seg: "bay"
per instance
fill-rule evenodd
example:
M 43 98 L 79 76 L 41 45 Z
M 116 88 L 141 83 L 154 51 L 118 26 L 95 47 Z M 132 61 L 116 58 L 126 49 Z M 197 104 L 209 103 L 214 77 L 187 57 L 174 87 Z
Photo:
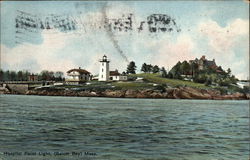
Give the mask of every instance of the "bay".
M 245 160 L 249 159 L 249 101 L 203 100 L 150 99 L 101 98 L 83 97 L 64 97 L 42 96 L 10 95 L 0 95 L 0 159 L 92 159 L 143 159 L 200 160 L 207 160 L 236 159 Z M 19 151 L 21 155 L 8 155 Z

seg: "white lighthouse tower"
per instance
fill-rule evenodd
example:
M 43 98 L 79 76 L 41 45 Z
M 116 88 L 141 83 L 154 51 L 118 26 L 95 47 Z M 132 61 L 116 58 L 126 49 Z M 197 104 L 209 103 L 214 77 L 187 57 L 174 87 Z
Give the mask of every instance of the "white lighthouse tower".
M 109 63 L 110 61 L 108 60 L 106 55 L 105 54 L 101 60 L 99 60 L 100 64 L 100 68 L 98 81 L 108 81 L 109 79 L 110 74 L 109 71 Z

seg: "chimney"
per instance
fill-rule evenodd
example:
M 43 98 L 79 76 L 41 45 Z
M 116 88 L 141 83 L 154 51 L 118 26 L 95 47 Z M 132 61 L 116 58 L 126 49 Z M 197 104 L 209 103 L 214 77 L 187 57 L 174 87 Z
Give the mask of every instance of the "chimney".
M 81 67 L 78 68 L 81 69 Z

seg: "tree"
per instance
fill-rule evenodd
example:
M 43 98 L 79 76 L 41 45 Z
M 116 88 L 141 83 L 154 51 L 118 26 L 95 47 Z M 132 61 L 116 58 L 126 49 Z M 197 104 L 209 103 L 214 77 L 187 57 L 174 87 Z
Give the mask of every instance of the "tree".
M 17 79 L 21 81 L 23 80 L 23 75 L 22 71 L 18 71 L 17 74 Z
M 131 61 L 127 67 L 127 74 L 135 74 L 136 72 L 135 73 L 136 69 L 136 66 L 134 61 Z
M 230 76 L 231 74 L 231 69 L 229 67 L 227 70 L 227 75 Z
M 58 71 L 54 73 L 55 80 L 58 81 L 62 81 L 63 77 L 63 72 L 59 71 Z
M 173 79 L 174 77 L 172 72 L 169 72 L 167 77 Z
M 4 79 L 4 71 L 0 69 L 0 81 L 3 81 Z
M 170 75 L 174 77 L 172 78 L 178 79 L 182 79 L 181 74 L 181 62 L 179 61 L 170 71 L 170 73 L 173 75 Z
M 193 62 L 192 62 L 190 67 L 191 67 L 192 74 L 192 78 L 194 78 L 195 75 L 199 72 L 198 65 L 197 63 Z
M 150 64 L 143 63 L 142 68 L 141 66 L 141 71 L 145 73 L 151 73 L 151 72 L 155 73 L 159 72 L 160 69 L 159 68 L 157 65 L 158 68 L 155 68 L 155 72 L 153 71 L 155 66 L 153 66 Z
M 217 70 L 222 71 L 224 71 L 220 65 L 217 69 Z
M 31 73 L 30 72 L 26 70 L 26 71 L 23 72 L 23 78 L 22 79 L 26 81 L 28 80 L 28 77 Z
M 231 82 L 229 78 L 224 78 L 226 79 L 220 79 L 218 82 L 219 85 L 222 86 L 228 86 L 232 83 Z
M 124 71 L 123 70 L 122 75 L 126 75 L 126 72 Z
M 10 79 L 11 81 L 15 81 L 17 79 L 17 75 L 15 71 L 11 71 L 10 74 Z
M 236 84 L 237 84 L 237 81 L 240 81 L 233 75 L 230 77 L 231 83 Z
M 199 74 L 195 75 L 194 80 L 194 82 L 201 83 L 205 83 L 207 79 L 207 76 L 204 72 L 203 74 Z
M 161 75 L 162 77 L 167 78 L 167 72 L 165 68 L 163 66 L 161 69 L 162 74 Z
M 141 68 L 141 71 L 145 73 L 147 72 L 147 64 L 145 63 L 144 62 Z
M 190 72 L 191 68 L 190 64 L 186 61 L 184 61 L 180 66 L 180 67 L 182 74 L 186 75 Z
M 4 78 L 2 78 L 6 81 L 9 81 L 10 79 L 10 71 L 8 69 L 5 73 L 4 71 Z
M 50 75 L 49 72 L 50 71 L 44 70 L 43 71 L 42 70 L 40 74 L 41 80 L 46 80 L 44 81 L 49 80 L 50 77 L 48 76 Z
M 55 80 L 54 72 L 53 71 L 49 71 L 49 80 Z
M 153 67 L 150 63 L 148 66 L 147 64 L 147 71 L 148 73 L 153 72 Z
M 152 71 L 153 73 L 157 73 L 161 70 L 160 69 L 156 64 L 155 66 L 153 66 Z
M 212 84 L 212 79 L 209 77 L 208 77 L 205 82 L 205 85 L 208 86 Z

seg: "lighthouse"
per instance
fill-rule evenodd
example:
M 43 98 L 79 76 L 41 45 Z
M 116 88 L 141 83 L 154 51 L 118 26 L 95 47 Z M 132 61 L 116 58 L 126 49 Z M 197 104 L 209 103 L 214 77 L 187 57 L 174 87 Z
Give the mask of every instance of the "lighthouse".
M 102 58 L 102 59 L 99 60 L 100 64 L 100 68 L 98 81 L 108 81 L 109 79 L 110 74 L 109 71 L 109 63 L 110 61 L 108 60 L 106 55 L 105 54 Z

